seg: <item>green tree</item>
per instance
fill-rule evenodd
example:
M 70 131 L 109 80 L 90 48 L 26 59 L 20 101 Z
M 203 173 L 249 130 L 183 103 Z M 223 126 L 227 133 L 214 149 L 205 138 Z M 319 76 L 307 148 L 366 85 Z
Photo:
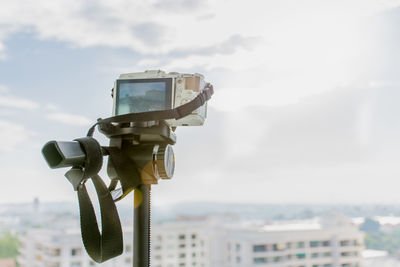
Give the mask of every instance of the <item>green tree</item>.
M 16 236 L 11 234 L 10 232 L 5 232 L 0 238 L 0 258 L 16 258 L 18 254 L 19 242 Z
M 396 256 L 400 255 L 400 233 L 399 229 L 394 231 L 388 232 L 381 232 L 383 231 L 375 232 L 371 232 L 366 234 L 365 240 L 365 244 L 368 249 L 386 250 L 387 251 L 392 255 L 396 255 Z
M 370 218 L 366 218 L 365 222 L 360 226 L 360 230 L 366 232 L 376 232 L 380 230 L 380 226 L 379 222 L 376 221 Z

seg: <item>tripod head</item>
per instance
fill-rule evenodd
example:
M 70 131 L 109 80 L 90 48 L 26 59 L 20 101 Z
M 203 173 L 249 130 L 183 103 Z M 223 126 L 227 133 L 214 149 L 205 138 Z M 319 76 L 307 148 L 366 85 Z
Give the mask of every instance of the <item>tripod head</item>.
M 81 214 L 81 226 L 83 242 L 88 253 L 96 262 L 103 262 L 122 253 L 122 229 L 114 202 L 123 198 L 134 189 L 143 193 L 143 203 L 148 209 L 135 210 L 135 240 L 136 252 L 142 256 L 136 257 L 137 261 L 135 266 L 148 266 L 148 261 L 142 261 L 145 251 L 140 250 L 144 242 L 149 256 L 149 223 L 142 224 L 138 218 L 143 218 L 149 222 L 150 187 L 161 179 L 171 179 L 175 169 L 175 159 L 172 147 L 176 142 L 175 130 L 176 126 L 202 125 L 206 116 L 206 103 L 213 93 L 213 85 L 204 83 L 203 76 L 199 74 L 189 74 L 167 73 L 160 71 L 145 71 L 147 72 L 122 75 L 117 81 L 113 91 L 115 116 L 104 119 L 99 119 L 89 130 L 87 136 L 73 141 L 51 141 L 45 144 L 42 150 L 43 155 L 50 168 L 72 167 L 64 176 L 70 181 L 78 195 Z M 93 180 L 99 199 L 101 212 L 102 230 L 100 234 L 92 204 L 86 190 L 85 183 L 89 179 Z M 98 174 L 102 167 L 104 155 L 109 157 L 107 172 L 111 182 L 107 188 Z M 110 139 L 109 146 L 101 146 L 93 136 L 97 125 L 100 132 Z

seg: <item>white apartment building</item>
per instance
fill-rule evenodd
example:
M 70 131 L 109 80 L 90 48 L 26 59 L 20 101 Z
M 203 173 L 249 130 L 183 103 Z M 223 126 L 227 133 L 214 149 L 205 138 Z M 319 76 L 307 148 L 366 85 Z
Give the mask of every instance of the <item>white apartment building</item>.
M 215 222 L 178 222 L 166 223 L 159 226 L 153 231 L 152 252 L 152 266 L 157 267 L 270 267 L 362 267 L 362 256 L 364 235 L 347 218 L 339 216 L 330 216 L 318 221 L 284 223 L 267 225 L 242 224 L 238 223 L 228 225 Z
M 32 229 L 23 236 L 20 237 L 20 241 L 21 245 L 19 250 L 20 254 L 18 261 L 21 267 L 89 267 L 93 266 L 110 267 L 132 267 L 132 230 L 126 229 L 124 232 L 124 238 L 125 242 L 124 253 L 118 257 L 101 264 L 96 263 L 90 259 L 85 250 L 81 238 L 80 229 L 68 230 L 70 229 L 59 230 Z
M 154 225 L 152 233 L 152 262 L 151 266 L 156 267 L 320 267 L 363 267 L 361 253 L 363 249 L 363 234 L 345 218 L 336 216 L 307 222 L 289 222 L 269 225 L 247 222 L 223 223 L 219 220 L 189 221 L 177 221 Z M 85 267 L 89 266 L 124 267 L 132 266 L 132 229 L 125 229 L 124 234 L 125 249 L 122 255 L 103 264 L 97 264 L 90 260 L 84 250 L 79 231 L 52 231 L 36 229 L 27 233 L 21 240 L 22 244 L 19 261 L 21 267 Z

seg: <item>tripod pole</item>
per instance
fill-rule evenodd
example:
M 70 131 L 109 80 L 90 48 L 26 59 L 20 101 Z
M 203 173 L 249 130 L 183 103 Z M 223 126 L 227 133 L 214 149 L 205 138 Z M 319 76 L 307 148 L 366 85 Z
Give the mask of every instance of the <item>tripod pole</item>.
M 150 214 L 150 195 L 151 185 L 142 185 L 134 190 L 134 226 L 133 267 L 150 267 Z

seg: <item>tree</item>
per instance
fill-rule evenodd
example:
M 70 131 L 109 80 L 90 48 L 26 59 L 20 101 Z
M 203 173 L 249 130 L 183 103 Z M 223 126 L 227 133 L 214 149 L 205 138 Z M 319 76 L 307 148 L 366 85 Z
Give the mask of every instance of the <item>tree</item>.
M 360 226 L 360 230 L 366 232 L 376 232 L 380 230 L 380 226 L 379 222 L 376 221 L 370 218 L 366 218 L 364 223 Z
M 10 232 L 7 232 L 3 234 L 3 235 L 0 239 L 0 258 L 16 258 L 18 254 L 19 242 L 16 236 L 11 234 Z

